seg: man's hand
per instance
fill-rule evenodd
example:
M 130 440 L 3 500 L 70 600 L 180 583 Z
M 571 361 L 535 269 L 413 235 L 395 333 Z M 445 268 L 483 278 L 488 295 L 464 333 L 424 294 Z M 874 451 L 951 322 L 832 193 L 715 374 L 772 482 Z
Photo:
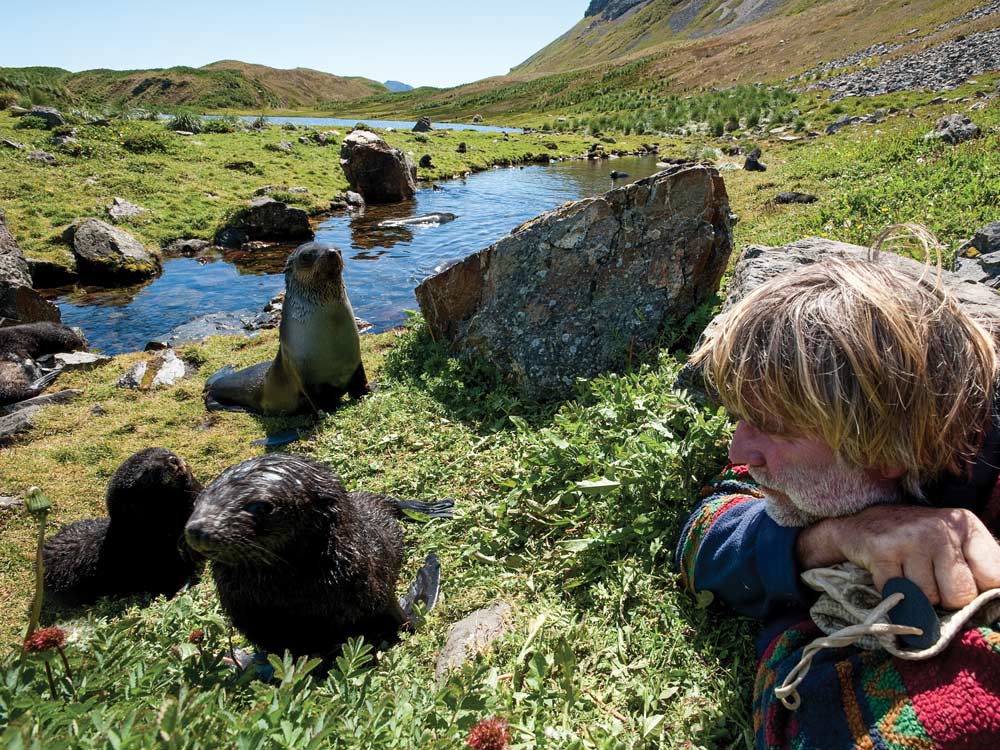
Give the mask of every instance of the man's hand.
M 953 610 L 964 606 L 985 590 L 1000 587 L 1000 545 L 976 515 L 968 510 L 891 505 L 869 507 L 855 515 L 823 520 L 803 531 L 798 540 L 796 552 L 802 570 L 849 561 L 871 572 L 879 591 L 890 578 L 902 576 L 916 583 L 932 603 Z

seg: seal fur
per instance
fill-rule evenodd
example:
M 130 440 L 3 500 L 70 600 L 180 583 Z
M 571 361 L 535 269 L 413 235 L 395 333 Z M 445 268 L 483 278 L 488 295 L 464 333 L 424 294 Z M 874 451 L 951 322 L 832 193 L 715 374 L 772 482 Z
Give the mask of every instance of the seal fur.
M 206 404 L 209 409 L 243 410 L 269 415 L 282 415 L 333 409 L 345 393 L 357 399 L 369 392 L 360 351 L 360 341 L 352 307 L 343 282 L 343 259 L 339 250 L 317 243 L 307 243 L 297 248 L 289 257 L 285 268 L 286 292 L 279 332 L 279 347 L 274 361 L 261 363 L 238 371 L 228 367 L 216 372 L 206 383 Z
M 199 558 L 184 545 L 183 530 L 201 487 L 184 461 L 171 451 L 161 448 L 148 448 L 134 454 L 122 463 L 111 478 L 106 494 L 108 518 L 90 519 L 70 524 L 46 541 L 43 547 L 45 598 L 67 605 L 87 604 L 104 595 L 118 596 L 144 594 L 172 596 L 197 574 Z
M 226 470 L 201 493 L 185 531 L 190 546 L 213 561 L 212 570 L 221 606 L 237 629 L 262 649 L 330 658 L 348 638 L 362 635 L 369 643 L 394 642 L 400 627 L 409 621 L 393 593 L 403 560 L 403 536 L 397 520 L 401 507 L 434 507 L 363 492 L 347 492 L 333 473 L 320 462 L 300 456 L 272 453 L 245 461 Z
M 15 403 L 38 395 L 54 380 L 58 373 L 43 373 L 34 360 L 45 355 L 87 348 L 87 341 L 82 335 L 70 327 L 46 321 L 11 326 L 0 328 L 0 405 Z

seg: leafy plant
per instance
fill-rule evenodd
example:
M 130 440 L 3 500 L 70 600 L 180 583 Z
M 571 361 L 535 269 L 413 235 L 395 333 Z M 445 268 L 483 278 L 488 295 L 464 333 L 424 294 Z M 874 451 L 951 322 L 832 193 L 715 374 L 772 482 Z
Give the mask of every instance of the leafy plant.
M 166 124 L 167 129 L 173 131 L 182 131 L 194 133 L 199 133 L 203 131 L 204 127 L 204 122 L 202 118 L 194 114 L 182 112 L 173 116 Z
M 17 129 L 23 129 L 48 130 L 48 123 L 44 118 L 32 115 L 24 115 L 18 119 L 14 127 Z

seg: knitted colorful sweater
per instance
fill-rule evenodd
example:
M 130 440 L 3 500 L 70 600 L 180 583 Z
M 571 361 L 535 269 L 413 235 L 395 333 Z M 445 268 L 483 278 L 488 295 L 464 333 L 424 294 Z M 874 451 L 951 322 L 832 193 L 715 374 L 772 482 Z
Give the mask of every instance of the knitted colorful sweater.
M 821 634 L 807 614 L 814 595 L 801 584 L 793 549 L 800 529 L 781 528 L 765 514 L 763 498 L 743 467 L 729 467 L 703 492 L 703 500 L 690 517 L 679 540 L 676 558 L 683 583 L 692 591 L 709 590 L 736 611 L 765 621 L 765 627 L 757 643 L 760 660 L 754 690 L 754 722 L 757 747 L 763 750 L 848 750 L 854 748 L 898 750 L 1000 750 L 1000 625 L 967 630 L 943 655 L 926 662 L 909 662 L 852 647 L 823 651 L 815 658 L 807 678 L 798 689 L 803 704 L 794 713 L 784 707 L 773 692 L 798 662 L 804 647 Z M 1000 485 L 996 485 L 988 509 L 973 496 L 968 505 L 981 510 L 996 533 L 1000 528 Z

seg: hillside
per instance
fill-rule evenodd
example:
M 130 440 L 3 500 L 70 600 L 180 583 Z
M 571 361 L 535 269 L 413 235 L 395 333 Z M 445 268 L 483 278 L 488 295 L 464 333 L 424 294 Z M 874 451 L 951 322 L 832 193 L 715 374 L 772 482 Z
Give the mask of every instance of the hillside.
M 0 90 L 10 90 L 36 103 L 109 104 L 122 107 L 183 106 L 205 109 L 224 108 L 279 108 L 316 107 L 329 103 L 359 98 L 386 91 L 382 83 L 362 78 L 346 78 L 305 68 L 284 70 L 226 59 L 200 68 L 178 66 L 173 68 L 123 71 L 99 69 L 76 73 L 56 68 L 0 68 Z

